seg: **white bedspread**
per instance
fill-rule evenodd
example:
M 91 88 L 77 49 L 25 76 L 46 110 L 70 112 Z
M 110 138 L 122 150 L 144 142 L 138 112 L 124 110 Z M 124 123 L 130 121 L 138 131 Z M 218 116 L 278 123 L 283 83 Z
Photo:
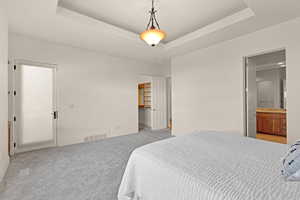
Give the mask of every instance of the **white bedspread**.
M 288 146 L 284 145 L 247 138 L 225 133 L 201 132 L 165 140 L 144 146 L 137 149 L 133 152 L 128 162 L 119 190 L 119 200 L 300 200 L 300 182 L 285 182 L 280 175 L 280 160 L 285 154 Z

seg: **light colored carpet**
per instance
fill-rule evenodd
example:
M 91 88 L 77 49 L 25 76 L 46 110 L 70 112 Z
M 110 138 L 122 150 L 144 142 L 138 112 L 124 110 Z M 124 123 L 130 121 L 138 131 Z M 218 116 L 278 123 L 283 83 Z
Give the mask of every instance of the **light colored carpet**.
M 11 200 L 117 200 L 117 191 L 130 154 L 137 147 L 153 142 L 171 137 L 169 129 L 159 131 L 144 131 L 140 133 L 131 135 L 112 138 L 91 143 L 87 143 L 57 148 L 48 149 L 25 153 L 17 155 L 12 159 L 6 176 L 4 180 L 4 186 L 0 195 L 0 199 Z

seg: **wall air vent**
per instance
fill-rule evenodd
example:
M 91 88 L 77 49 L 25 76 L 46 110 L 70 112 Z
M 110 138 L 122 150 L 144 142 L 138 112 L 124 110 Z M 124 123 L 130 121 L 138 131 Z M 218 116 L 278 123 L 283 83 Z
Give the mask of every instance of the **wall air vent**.
M 84 142 L 92 142 L 102 140 L 108 137 L 107 136 L 106 134 L 102 134 L 100 135 L 95 135 L 89 136 L 84 138 Z

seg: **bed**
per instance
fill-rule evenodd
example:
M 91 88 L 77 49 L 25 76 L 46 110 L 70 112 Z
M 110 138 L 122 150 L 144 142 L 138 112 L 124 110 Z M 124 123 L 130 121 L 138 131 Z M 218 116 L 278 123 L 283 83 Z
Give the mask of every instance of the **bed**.
M 281 159 L 285 154 L 289 145 L 278 144 L 239 136 L 235 134 L 211 132 L 200 132 L 184 136 L 180 136 L 147 145 L 136 149 L 132 154 L 129 160 L 119 189 L 118 200 L 300 200 L 300 182 L 288 182 L 284 181 L 280 174 L 281 164 Z

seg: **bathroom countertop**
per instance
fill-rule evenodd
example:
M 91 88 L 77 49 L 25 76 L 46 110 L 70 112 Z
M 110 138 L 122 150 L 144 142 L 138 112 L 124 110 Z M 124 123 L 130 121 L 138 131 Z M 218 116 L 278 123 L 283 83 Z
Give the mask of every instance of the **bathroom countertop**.
M 257 107 L 256 112 L 267 113 L 279 113 L 283 114 L 287 113 L 286 109 L 282 109 L 270 108 L 258 108 Z

